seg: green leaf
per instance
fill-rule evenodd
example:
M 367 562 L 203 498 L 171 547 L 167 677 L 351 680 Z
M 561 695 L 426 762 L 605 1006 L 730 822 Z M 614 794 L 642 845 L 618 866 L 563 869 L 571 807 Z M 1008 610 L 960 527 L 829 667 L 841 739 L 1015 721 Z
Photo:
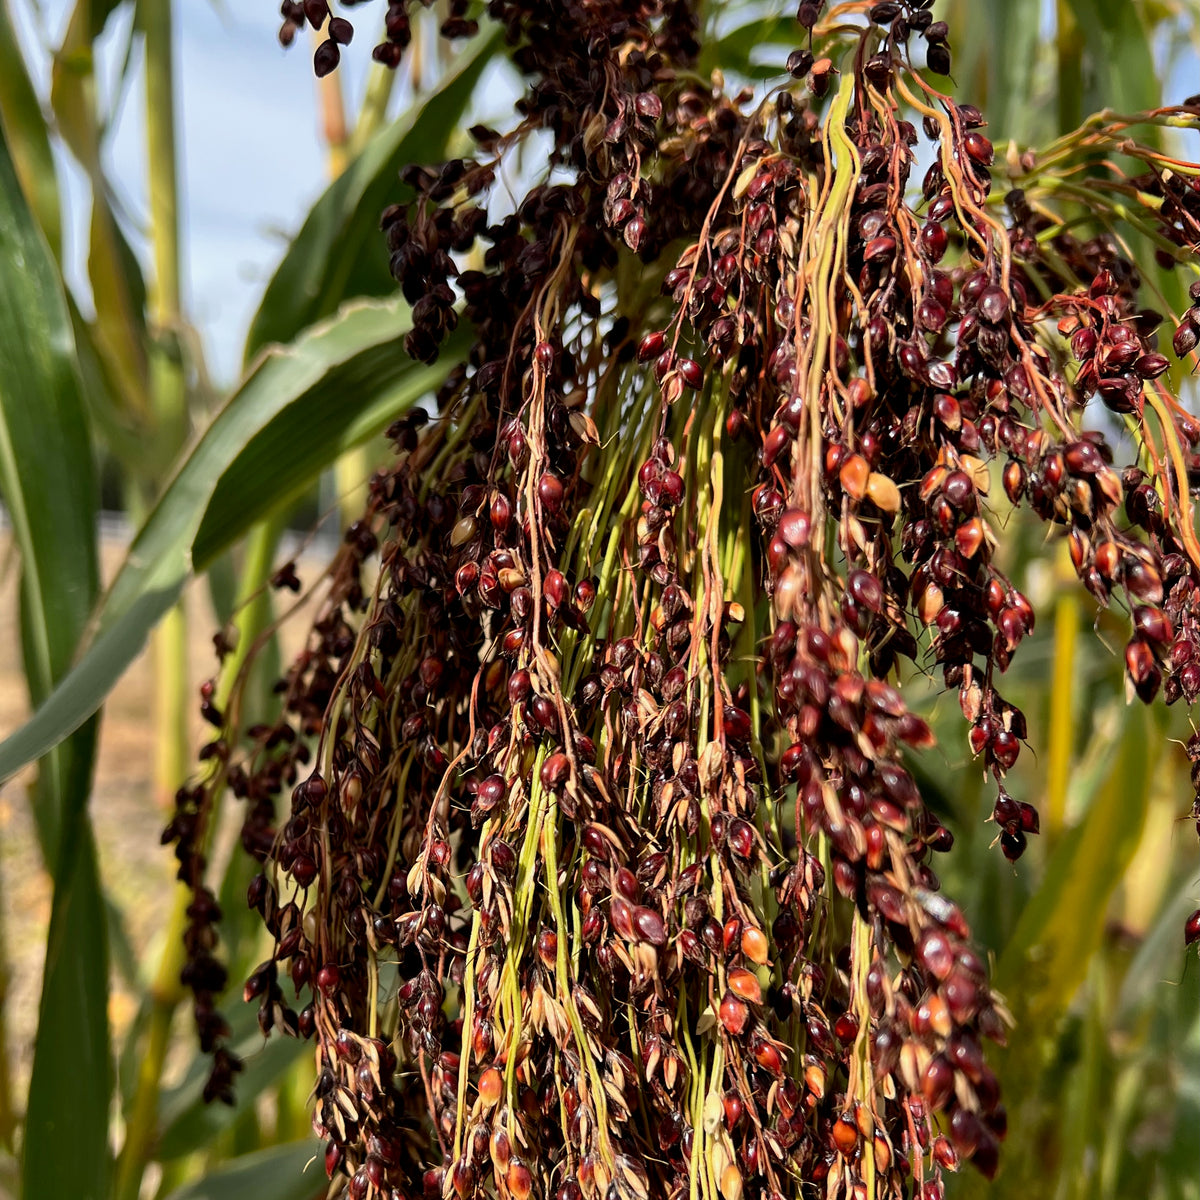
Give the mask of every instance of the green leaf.
M 785 73 L 784 63 L 789 52 L 797 47 L 796 22 L 792 17 L 776 15 L 758 18 L 730 30 L 717 39 L 706 42 L 702 48 L 698 74 L 707 75 L 714 69 L 751 78 L 779 77 Z M 777 64 L 772 68 L 755 61 L 755 51 L 771 44 L 780 48 Z
M 236 1100 L 233 1106 L 205 1103 L 202 1094 L 210 1064 L 198 1055 L 187 1077 L 179 1086 L 161 1096 L 158 1125 L 162 1131 L 154 1146 L 153 1155 L 156 1160 L 165 1161 L 193 1153 L 211 1145 L 217 1136 L 234 1125 L 245 1113 L 253 1111 L 262 1092 L 273 1085 L 307 1052 L 311 1059 L 311 1051 L 305 1042 L 277 1035 L 265 1040 L 257 1029 L 257 1007 L 238 1004 L 244 1010 L 248 1018 L 244 1023 L 252 1032 L 235 1043 L 235 1052 L 243 1059 L 244 1069 L 237 1077 Z
M 206 573 L 209 597 L 218 626 L 225 627 L 234 615 L 237 589 L 237 567 L 232 550 L 227 550 L 213 560 Z
M 0 780 L 57 744 L 93 713 L 146 641 L 149 631 L 177 598 L 191 570 L 202 570 L 276 504 L 305 487 L 346 449 L 365 439 L 436 388 L 457 360 L 459 343 L 447 344 L 437 364 L 427 367 L 408 358 L 401 344 L 408 309 L 398 301 L 349 304 L 336 318 L 310 329 L 292 346 L 270 348 L 250 368 L 244 380 L 186 454 L 135 539 L 93 623 L 96 633 L 72 671 L 25 725 L 0 745 Z M 238 484 L 220 486 L 228 474 Z
M 21 619 L 26 672 L 32 704 L 40 705 L 68 668 L 100 586 L 95 535 L 97 488 L 74 358 L 71 326 L 54 262 L 23 197 L 4 139 L 0 136 L 0 331 L 0 484 L 22 558 Z M 65 747 L 41 765 L 35 814 L 43 852 L 52 871 L 63 832 L 65 797 L 81 807 L 91 770 L 90 746 Z
M 1035 72 L 1039 59 L 1042 0 L 1008 0 L 1004 3 L 987 5 L 963 4 L 952 6 L 952 42 L 956 77 L 962 81 L 970 99 L 980 105 L 988 115 L 989 133 L 993 139 L 1014 138 L 1024 144 L 1039 134 L 1052 135 L 1056 129 L 1046 122 L 1047 106 L 1039 102 L 1035 92 Z
M 22 193 L 5 140 L 0 131 L 0 345 L 0 483 L 21 555 L 21 630 L 25 672 L 33 704 L 40 703 L 65 674 L 99 588 L 95 525 L 97 492 L 74 356 L 70 320 L 53 258 Z M 55 881 L 24 1137 L 22 1185 L 24 1197 L 69 1196 L 85 1200 L 105 1200 L 108 1171 L 108 1104 L 111 1076 L 107 1006 L 108 971 L 106 913 L 87 810 L 97 727 L 92 720 L 44 757 L 34 790 L 34 813 L 43 853 Z
M 1044 881 L 1027 906 L 996 970 L 995 987 L 1009 998 L 1022 1025 L 1045 1030 L 1063 1014 L 1086 976 L 1089 961 L 1101 942 L 1109 902 L 1139 841 L 1149 799 L 1149 786 L 1155 765 L 1150 752 L 1154 741 L 1145 710 L 1137 704 L 1125 710 L 1123 725 L 1112 765 L 1082 823 L 1066 835 L 1046 865 Z
M 93 40 L 116 5 L 108 0 L 94 6 L 90 0 L 77 0 L 59 51 L 55 54 L 52 70 L 51 103 L 59 133 L 88 176 L 91 184 L 91 210 L 88 270 L 95 306 L 94 340 L 122 404 L 143 418 L 149 411 L 146 352 L 145 287 L 141 269 L 119 227 L 109 196 L 101 159 L 102 133 L 97 103 Z
M 310 1139 L 249 1154 L 226 1163 L 199 1179 L 172 1192 L 166 1200 L 314 1200 L 325 1195 L 328 1185 L 321 1165 L 319 1144 Z
M 459 130 L 460 119 L 480 75 L 501 39 L 499 30 L 479 38 L 455 60 L 455 67 L 432 94 L 411 106 L 406 115 L 378 132 L 316 203 L 268 285 L 248 335 L 245 354 L 247 361 L 269 343 L 288 343 L 306 326 L 333 313 L 343 301 L 358 296 L 387 296 L 395 291 L 386 244 L 378 226 L 379 215 L 392 202 L 402 202 L 413 194 L 396 179 L 400 168 L 410 163 L 436 162 L 444 157 L 448 143 Z
M 287 409 L 255 433 L 220 480 L 206 510 L 193 545 L 195 570 L 205 570 L 223 548 L 234 543 L 253 523 L 279 507 L 292 503 L 344 452 L 374 437 L 401 413 L 438 386 L 452 363 L 465 351 L 465 338 L 452 338 L 444 347 L 438 364 L 429 369 L 409 361 L 395 332 L 393 341 L 381 343 L 350 360 L 330 375 L 323 399 Z M 402 304 L 360 308 L 360 313 L 383 313 L 395 331 Z M 328 403 L 329 396 L 338 396 L 337 404 Z
M 61 221 L 57 179 L 46 123 L 39 100 L 28 75 L 9 14 L 9 6 L 6 0 L 0 7 L 0 62 L 5 66 L 0 72 L 0 123 L 27 200 L 56 259 L 61 257 Z
M 110 1163 L 107 1137 L 109 1101 L 112 1083 L 107 1012 L 107 922 L 90 824 L 85 817 L 70 828 L 74 835 L 64 847 L 53 902 L 25 1128 L 22 1182 L 24 1200 L 42 1200 L 46 1197 L 70 1197 L 74 1200 L 107 1200 Z
M 1085 115 L 1106 106 L 1124 114 L 1154 108 L 1160 102 L 1161 84 L 1141 6 L 1125 0 L 1067 0 L 1083 38 L 1086 56 L 1081 107 Z

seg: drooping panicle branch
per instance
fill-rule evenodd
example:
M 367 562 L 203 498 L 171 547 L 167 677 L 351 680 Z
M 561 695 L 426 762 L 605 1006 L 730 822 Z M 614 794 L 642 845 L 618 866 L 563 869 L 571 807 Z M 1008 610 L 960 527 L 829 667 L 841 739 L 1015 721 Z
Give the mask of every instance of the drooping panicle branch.
M 942 94 L 951 51 L 928 3 L 801 3 L 788 76 L 762 95 L 697 78 L 700 18 L 686 2 L 491 2 L 527 84 L 510 130 L 473 129 L 478 155 L 405 171 L 408 197 L 382 215 L 393 271 L 412 308 L 408 352 L 433 363 L 465 326 L 470 347 L 427 412 L 415 411 L 388 430 L 396 454 L 325 577 L 308 641 L 281 683 L 278 721 L 248 731 L 223 723 L 221 770 L 186 793 L 177 833 L 214 787 L 247 801 L 243 845 L 263 866 L 250 891 L 275 947 L 245 987 L 263 1023 L 316 1042 L 315 1127 L 351 1197 L 659 1197 L 936 1196 L 961 1159 L 994 1173 L 1007 1118 L 983 1045 L 1004 1038 L 1009 1019 L 957 905 L 941 892 L 933 861 L 954 839 L 923 801 L 909 765 L 934 739 L 914 700 L 917 663 L 958 695 L 971 752 L 992 782 L 999 848 L 1015 861 L 1039 826 L 1036 810 L 1005 788 L 1029 731 L 1002 678 L 1036 618 L 998 553 L 1018 512 L 1066 539 L 1078 577 L 1099 603 L 1129 610 L 1128 687 L 1143 700 L 1197 697 L 1200 564 L 1190 497 L 1200 425 L 1180 408 L 1139 269 L 1116 236 L 1077 237 L 1081 215 L 1112 228 L 1139 196 L 1138 230 L 1166 261 L 1195 269 L 1200 172 L 1132 140 L 1129 120 L 1113 120 L 996 169 L 983 114 Z M 548 173 L 507 214 L 498 173 L 534 134 L 549 135 Z M 316 69 L 332 68 L 351 31 L 320 2 L 284 5 L 285 41 L 305 21 L 329 33 Z M 409 32 L 407 5 L 390 3 L 381 59 L 398 62 Z M 1191 354 L 1200 326 L 1197 307 L 1176 319 L 1175 355 Z M 445 37 L 472 34 L 465 7 L 451 4 Z M 1194 122 L 1189 107 L 1144 118 Z M 1122 175 L 1117 150 L 1146 172 Z M 912 179 L 923 140 L 931 166 Z

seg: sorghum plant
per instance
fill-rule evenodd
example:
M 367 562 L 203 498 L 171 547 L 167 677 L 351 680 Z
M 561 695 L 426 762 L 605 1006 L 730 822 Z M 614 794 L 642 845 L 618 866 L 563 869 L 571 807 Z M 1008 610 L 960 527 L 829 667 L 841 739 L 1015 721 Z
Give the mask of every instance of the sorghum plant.
M 275 949 L 244 985 L 263 1028 L 314 1041 L 314 1128 L 326 1142 L 325 1169 L 355 1199 L 484 1195 L 631 1200 L 647 1197 L 942 1196 L 943 1175 L 965 1161 L 991 1176 L 1006 1129 L 1005 1109 L 984 1049 L 1010 1025 L 959 907 L 940 891 L 933 861 L 954 839 L 926 807 L 905 761 L 934 740 L 905 686 L 924 669 L 957 695 L 972 755 L 993 782 L 996 851 L 1016 861 L 1038 828 L 1038 812 L 1004 786 L 1028 736 L 1025 716 L 1003 694 L 1004 673 L 1036 621 L 1033 606 L 1001 569 L 1006 528 L 1028 516 L 1044 522 L 1097 602 L 1129 612 L 1125 667 L 1130 699 L 1192 702 L 1200 691 L 1200 556 L 1190 498 L 1200 432 L 1172 388 L 1199 340 L 1200 302 L 1164 327 L 1138 261 L 1194 270 L 1200 239 L 1200 168 L 1165 154 L 1159 130 L 1200 124 L 1200 101 L 1135 117 L 1104 115 L 1042 152 L 995 154 L 983 114 L 945 94 L 951 51 L 927 1 L 800 3 L 787 73 L 763 95 L 696 75 L 698 22 L 687 0 L 490 0 L 526 82 L 512 129 L 472 128 L 476 156 L 407 170 L 409 197 L 381 219 L 395 277 L 413 308 L 407 351 L 432 361 L 460 323 L 471 345 L 429 413 L 416 410 L 388 430 L 396 454 L 316 589 L 312 630 L 282 681 L 275 723 L 242 729 L 237 688 L 226 712 L 204 705 L 218 733 L 169 830 L 194 895 L 187 970 L 203 1044 L 216 1052 L 209 1094 L 226 1098 L 238 1068 L 214 1002 L 224 983 L 202 851 L 206 814 L 225 788 L 245 803 L 242 845 L 262 866 L 249 891 Z M 283 4 L 285 42 L 305 23 L 327 32 L 316 71 L 332 70 L 353 30 L 321 0 Z M 499 175 L 534 134 L 548 140 L 548 172 L 509 212 Z M 406 3 L 390 3 L 379 59 L 395 66 L 410 35 Z M 451 2 L 445 37 L 474 33 L 464 2 Z

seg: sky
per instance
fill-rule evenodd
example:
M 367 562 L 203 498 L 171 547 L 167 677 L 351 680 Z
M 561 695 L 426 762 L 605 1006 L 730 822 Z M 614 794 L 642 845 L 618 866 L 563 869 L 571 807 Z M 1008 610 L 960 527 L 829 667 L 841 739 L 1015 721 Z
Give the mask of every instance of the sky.
M 311 67 L 311 43 L 301 36 L 288 52 L 278 45 L 278 3 L 271 0 L 189 0 L 175 5 L 178 144 L 181 149 L 182 247 L 186 311 L 203 338 L 210 375 L 220 384 L 236 378 L 245 334 L 263 288 L 296 228 L 328 182 Z M 145 105 L 139 72 L 119 104 L 107 148 L 107 165 L 135 247 L 143 250 L 147 208 L 143 125 Z M 73 4 L 68 0 L 13 0 L 13 13 L 40 94 L 48 93 L 49 61 L 44 39 L 57 44 Z M 86 184 L 71 160 L 59 160 L 60 181 L 67 198 L 66 260 L 70 283 L 78 296 L 90 296 L 86 281 L 88 201 Z M 98 51 L 102 105 L 111 105 L 128 30 L 128 17 L 111 20 Z M 370 64 L 369 48 L 356 42 L 340 69 L 351 112 L 358 106 Z M 368 41 L 372 23 L 361 20 L 358 37 Z

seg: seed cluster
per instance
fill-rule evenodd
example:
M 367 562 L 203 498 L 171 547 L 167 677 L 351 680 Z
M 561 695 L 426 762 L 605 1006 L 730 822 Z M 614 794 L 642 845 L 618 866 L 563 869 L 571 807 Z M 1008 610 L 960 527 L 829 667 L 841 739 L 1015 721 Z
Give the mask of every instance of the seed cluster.
M 1104 219 L 1142 197 L 1145 233 L 1170 262 L 1193 261 L 1200 242 L 1200 177 L 1130 139 L 1126 124 L 1093 125 L 1046 156 L 1010 162 L 1005 203 L 993 202 L 993 151 L 981 113 L 938 92 L 909 55 L 922 42 L 929 74 L 950 70 L 946 33 L 927 2 L 800 6 L 790 83 L 762 100 L 696 78 L 699 25 L 686 0 L 491 0 L 528 85 L 509 133 L 475 127 L 478 156 L 404 172 L 416 199 L 383 215 L 393 271 L 413 310 L 408 352 L 432 362 L 460 322 L 473 340 L 428 414 L 414 411 L 387 431 L 396 452 L 320 585 L 317 620 L 283 681 L 278 721 L 247 730 L 211 705 L 213 771 L 185 791 L 170 831 L 196 899 L 188 969 L 223 1097 L 235 1066 L 213 1021 L 215 902 L 203 886 L 202 829 L 214 797 L 226 787 L 247 803 L 242 845 L 263 867 L 249 892 L 275 947 L 245 985 L 263 1026 L 316 1042 L 315 1130 L 327 1141 L 326 1168 L 354 1197 L 771 1198 L 797 1194 L 940 1198 L 943 1174 L 967 1159 L 989 1176 L 997 1169 L 1006 1113 L 982 1047 L 1009 1024 L 959 908 L 941 892 L 932 862 L 954 839 L 926 806 L 905 761 L 934 738 L 906 700 L 907 661 L 933 666 L 959 698 L 971 750 L 997 787 L 993 818 L 1003 854 L 1019 859 L 1039 816 L 1003 786 L 1027 736 L 1026 718 L 998 689 L 1036 613 L 1002 570 L 1003 514 L 1018 508 L 1058 529 L 1091 595 L 1130 610 L 1126 674 L 1137 697 L 1194 700 L 1200 687 L 1200 559 L 1189 498 L 1200 428 L 1178 405 L 1137 270 L 1113 238 L 1076 239 L 1073 204 Z M 500 167 L 534 133 L 550 134 L 553 174 L 501 217 Z M 1118 147 L 1147 168 L 1131 179 L 1109 163 L 1082 189 L 1070 168 Z M 327 22 L 325 3 L 283 6 L 287 28 Z M 1193 308 L 1177 327 L 1175 354 L 1191 353 L 1200 323 Z M 389 5 L 389 47 L 403 48 L 408 17 Z M 1134 434 L 1131 465 L 1114 466 L 1120 432 Z M 934 165 L 909 186 L 922 138 Z M 1147 119 L 1193 120 L 1195 105 Z

